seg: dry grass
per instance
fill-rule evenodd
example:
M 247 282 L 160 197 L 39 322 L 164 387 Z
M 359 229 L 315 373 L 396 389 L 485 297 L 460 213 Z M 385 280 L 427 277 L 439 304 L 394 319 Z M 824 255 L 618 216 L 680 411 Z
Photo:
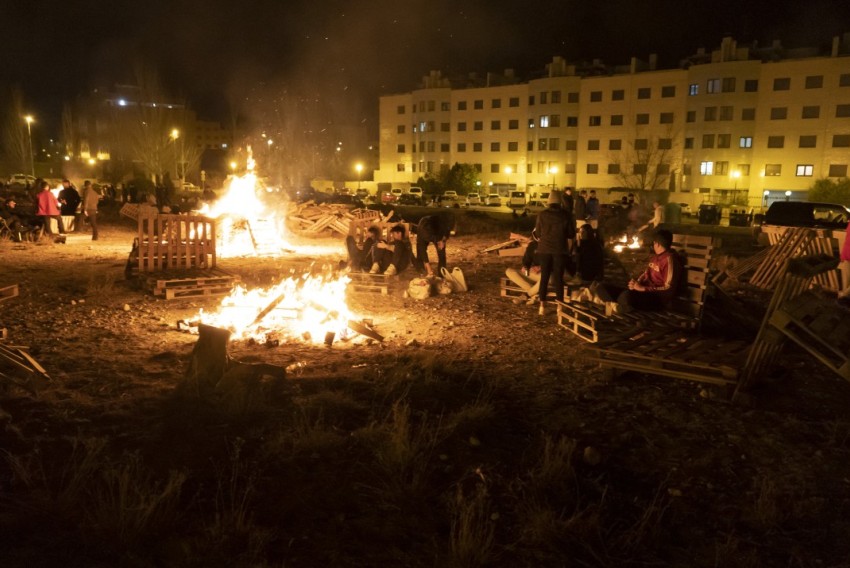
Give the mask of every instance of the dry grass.
M 494 557 L 495 551 L 496 516 L 492 512 L 489 496 L 485 484 L 477 484 L 466 494 L 460 486 L 457 490 L 452 505 L 452 517 L 449 542 L 449 558 L 451 565 L 460 568 L 473 568 L 490 564 Z

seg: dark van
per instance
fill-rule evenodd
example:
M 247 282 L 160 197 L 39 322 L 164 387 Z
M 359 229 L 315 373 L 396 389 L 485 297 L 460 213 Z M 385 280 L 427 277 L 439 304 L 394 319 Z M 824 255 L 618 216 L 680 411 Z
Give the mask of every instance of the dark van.
M 803 227 L 834 229 L 845 229 L 850 219 L 850 209 L 839 204 L 791 201 L 778 201 L 771 204 L 765 215 L 762 226 L 780 226 Z

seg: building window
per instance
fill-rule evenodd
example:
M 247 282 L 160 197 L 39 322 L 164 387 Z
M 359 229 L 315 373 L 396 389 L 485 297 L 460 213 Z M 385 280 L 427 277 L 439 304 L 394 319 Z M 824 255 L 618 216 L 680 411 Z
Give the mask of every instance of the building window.
M 483 99 L 477 99 L 479 100 L 474 100 L 474 109 L 478 110 L 482 110 L 484 107 L 484 103 Z
M 842 178 L 847 177 L 848 167 L 846 164 L 830 164 L 829 169 L 828 177 L 837 177 Z
M 518 142 L 514 141 L 512 142 L 508 142 L 508 151 L 511 152 L 517 152 L 518 150 Z
M 501 121 L 497 120 L 492 120 L 491 123 L 491 130 L 500 130 L 501 128 Z
M 534 149 L 533 141 L 528 141 L 527 144 L 527 151 L 532 152 Z
M 816 135 L 801 135 L 799 138 L 799 148 L 816 148 L 817 137 Z
M 560 139 L 558 138 L 550 138 L 549 141 L 549 150 L 552 151 L 558 151 L 560 147 L 560 143 L 559 145 Z
M 692 173 L 692 165 L 688 163 L 682 165 L 682 174 L 685 176 L 690 176 Z
M 689 85 L 689 88 L 688 92 L 689 96 L 695 96 L 699 94 L 699 86 L 697 83 L 693 83 Z
M 802 119 L 815 119 L 819 118 L 820 110 L 820 106 L 802 106 Z
M 674 121 L 674 113 L 670 112 L 664 112 L 660 113 L 660 123 L 663 124 L 672 124 Z
M 441 106 L 441 111 L 450 111 L 450 103 L 448 102 L 441 102 L 440 108 Z
M 589 126 L 600 126 L 601 124 L 601 116 L 597 115 L 595 116 L 590 116 L 589 119 Z
M 406 107 L 403 105 L 399 105 L 397 108 L 397 114 L 401 115 L 406 113 Z
M 588 150 L 593 151 L 599 150 L 600 146 L 600 141 L 598 140 L 588 140 L 587 147 Z
M 500 172 L 500 168 L 498 163 L 491 163 L 490 170 L 491 173 L 498 173 Z
M 473 126 L 473 130 L 476 131 L 482 131 L 483 129 L 483 121 L 474 121 Z
M 707 149 L 714 148 L 715 144 L 715 134 L 704 134 L 702 137 L 702 148 Z
M 467 110 L 467 101 L 458 101 L 458 110 Z
M 466 152 L 467 147 L 466 143 L 458 143 L 457 146 L 457 152 Z
M 598 174 L 598 164 L 592 164 L 588 163 L 586 167 L 586 173 L 589 174 Z
M 713 169 L 714 163 L 710 161 L 704 161 L 700 163 L 700 175 L 713 175 Z
M 528 102 L 529 106 L 534 106 L 535 104 L 535 97 L 534 95 L 530 95 L 528 99 Z
M 623 124 L 623 115 L 619 114 L 620 115 L 611 115 L 610 120 L 610 124 L 613 126 L 619 126 Z
M 434 152 L 436 147 L 436 143 L 433 141 L 428 141 L 427 144 L 427 152 Z
M 850 73 L 843 73 L 845 74 L 840 74 L 839 79 L 839 87 L 850 87 Z
M 686 116 L 686 122 L 691 123 L 695 122 L 696 120 L 696 111 L 690 110 L 692 111 L 687 111 Z
M 533 118 L 529 118 L 531 119 L 528 119 L 528 128 L 533 129 L 535 126 L 535 121 Z
M 670 172 L 670 164 L 664 163 L 662 163 L 657 165 L 656 169 L 657 175 L 668 175 Z
M 672 85 L 667 86 L 663 86 L 661 90 L 661 98 L 668 98 L 675 97 L 676 91 L 676 87 Z
M 839 147 L 843 148 L 846 147 L 850 147 L 850 135 L 834 135 L 833 140 L 832 147 Z
M 784 148 L 784 136 L 769 136 L 768 138 L 767 147 L 770 148 Z
M 500 142 L 491 142 L 490 147 L 490 151 L 493 152 L 499 152 L 500 150 Z
M 450 123 L 441 123 L 441 124 L 440 128 L 441 132 L 449 132 L 450 130 Z
M 431 112 L 435 111 L 436 106 L 434 100 L 431 100 L 427 101 L 427 109 L 430 113 Z
M 770 120 L 782 120 L 787 119 L 787 107 L 772 107 L 770 111 Z
M 510 98 L 509 99 L 509 107 L 519 107 L 519 97 L 512 97 Z
M 548 150 L 548 139 L 544 138 L 542 138 L 538 140 L 538 151 L 544 151 Z
M 573 164 L 567 163 L 569 164 L 565 164 L 564 171 L 565 174 L 575 174 L 576 172 L 576 164 L 572 163 Z
M 440 151 L 445 153 L 450 151 L 450 144 L 448 143 L 441 143 L 440 146 Z
M 845 118 L 850 117 L 850 104 L 838 104 L 836 108 L 836 118 Z
M 473 144 L 473 152 L 482 152 L 483 150 L 483 144 L 480 142 L 476 142 L 474 143 Z
M 567 116 L 566 119 L 566 126 L 569 127 L 577 127 L 578 125 L 578 117 L 576 116 Z
M 736 77 L 726 77 L 722 79 L 722 92 L 734 92 L 736 88 Z
M 750 148 L 752 147 L 753 139 L 752 137 L 740 137 L 739 140 L 739 147 L 742 148 Z
M 647 173 L 647 164 L 634 164 L 632 167 L 632 171 L 634 175 L 643 175 Z
M 591 91 L 590 94 L 590 102 L 601 102 L 602 100 L 602 91 Z
M 496 109 L 502 108 L 501 107 L 501 99 L 496 98 L 498 99 L 492 99 L 491 102 L 491 108 Z
M 553 127 L 559 127 L 561 126 L 560 121 L 560 115 L 554 114 L 550 116 L 550 126 Z
M 773 177 L 774 176 L 781 176 L 781 164 L 765 164 L 765 170 L 764 175 Z
M 642 87 L 644 88 L 638 88 L 637 93 L 637 98 L 640 99 L 647 99 L 651 98 L 651 88 L 647 87 Z
M 724 121 L 729 121 L 733 120 L 734 106 L 721 106 L 719 109 L 719 120 Z
M 579 93 L 577 92 L 569 92 L 567 96 L 567 102 L 570 103 L 578 103 L 579 101 Z
M 565 140 L 565 150 L 568 151 L 576 151 L 577 149 L 577 140 Z
M 622 143 L 621 139 L 610 139 L 609 142 L 609 150 L 621 150 L 622 144 Z
M 398 125 L 397 128 L 397 134 L 404 134 L 406 131 L 406 125 Z
M 684 149 L 693 149 L 694 143 L 694 138 L 692 137 L 686 137 L 684 140 Z
M 798 164 L 796 167 L 796 177 L 813 177 L 813 165 L 809 164 Z
M 729 165 L 728 161 L 719 161 L 715 163 L 715 175 L 728 175 L 728 169 Z
M 649 124 L 649 114 L 647 113 L 638 113 L 636 116 L 635 120 L 636 124 L 640 125 L 644 125 Z
M 610 175 L 616 175 L 620 173 L 620 165 L 616 163 L 612 163 L 607 165 L 607 173 Z
M 750 164 L 737 164 L 737 169 L 741 176 L 749 176 L 750 174 Z
M 457 129 L 459 132 L 463 132 L 467 130 L 467 123 L 465 122 L 459 122 L 457 125 Z
M 403 163 L 398 163 L 397 166 L 397 171 L 400 172 L 404 172 L 405 170 L 405 164 Z
M 398 144 L 397 147 L 397 153 L 405 153 L 406 149 L 406 145 L 404 144 Z
M 775 78 L 773 84 L 773 91 L 782 91 L 790 89 L 790 78 Z
M 511 119 L 508 126 L 509 130 L 517 130 L 519 127 L 519 121 L 516 119 Z
M 637 150 L 646 150 L 648 147 L 648 139 L 642 138 L 644 139 L 635 139 L 634 144 L 634 149 Z
M 425 150 L 425 141 L 420 141 L 419 144 L 419 149 L 418 147 L 419 152 L 424 152 Z
M 557 90 L 551 92 L 551 103 L 554 104 L 560 104 L 561 102 L 561 91 Z
M 672 149 L 672 138 L 659 138 L 657 145 L 658 149 L 663 150 L 667 150 Z
M 708 79 L 706 87 L 706 92 L 710 94 L 715 94 L 721 92 L 721 79 Z
M 623 89 L 617 89 L 619 90 L 614 90 L 612 91 L 611 100 L 614 101 L 619 101 L 624 100 L 624 93 L 625 93 Z
M 539 119 L 539 125 L 541 128 L 545 128 L 549 127 L 549 116 L 547 115 L 541 115 Z
M 705 107 L 704 112 L 704 121 L 716 121 L 717 117 L 717 107 Z
M 755 120 L 755 108 L 742 108 L 741 120 L 746 121 L 750 121 Z
M 539 94 L 539 98 L 540 104 L 547 104 L 548 102 L 548 93 L 544 91 Z
M 748 79 L 744 81 L 744 92 L 758 92 L 758 79 Z
M 815 89 L 823 87 L 823 75 L 818 75 L 816 76 L 807 76 L 805 79 L 805 89 Z

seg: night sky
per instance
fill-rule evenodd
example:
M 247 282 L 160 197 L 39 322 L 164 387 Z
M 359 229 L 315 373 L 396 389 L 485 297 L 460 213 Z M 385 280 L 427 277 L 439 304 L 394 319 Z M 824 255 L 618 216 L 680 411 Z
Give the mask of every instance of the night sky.
M 645 60 L 650 52 L 658 53 L 661 66 L 673 66 L 700 47 L 716 48 L 724 34 L 730 33 L 740 42 L 781 40 L 786 47 L 827 44 L 833 36 L 850 30 L 850 3 L 846 0 L 770 0 L 690 2 L 681 0 L 597 0 L 588 2 L 539 0 L 264 0 L 128 0 L 96 1 L 0 0 L 3 25 L 0 88 L 19 84 L 33 113 L 44 117 L 57 129 L 61 103 L 92 87 L 130 80 L 133 63 L 141 58 L 156 68 L 170 91 L 185 98 L 202 118 L 226 121 L 229 114 L 228 98 L 247 84 L 269 82 L 340 98 L 362 120 L 375 121 L 378 95 L 411 90 L 431 68 L 450 73 L 486 72 L 514 68 L 521 77 L 540 70 L 556 54 L 573 61 L 600 57 L 608 64 L 627 63 L 632 54 Z

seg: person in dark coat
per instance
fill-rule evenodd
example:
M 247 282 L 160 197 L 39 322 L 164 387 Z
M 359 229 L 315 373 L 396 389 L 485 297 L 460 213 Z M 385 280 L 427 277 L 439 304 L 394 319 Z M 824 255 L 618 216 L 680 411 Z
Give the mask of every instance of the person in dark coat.
M 540 259 L 541 269 L 539 290 L 540 302 L 539 313 L 544 316 L 546 309 L 546 301 L 550 276 L 553 277 L 556 301 L 564 301 L 564 284 L 563 277 L 566 258 L 571 252 L 575 235 L 575 224 L 571 215 L 562 208 L 562 197 L 559 191 L 552 191 L 549 196 L 547 209 L 538 213 L 534 234 L 538 241 L 537 253 Z
M 579 231 L 579 237 L 577 247 L 577 278 L 584 284 L 595 281 L 602 281 L 604 274 L 604 248 L 595 231 L 589 224 L 584 224 Z
M 60 205 L 60 214 L 64 219 L 66 226 L 66 230 L 70 232 L 80 231 L 77 216 L 78 207 L 81 205 L 81 196 L 69 179 L 62 180 L 63 189 L 59 191 L 58 197 L 58 201 Z
M 420 272 L 424 270 L 428 278 L 435 275 L 428 256 L 427 249 L 429 244 L 433 244 L 437 252 L 438 262 L 438 272 L 445 268 L 447 263 L 445 248 L 446 244 L 454 229 L 456 221 L 454 215 L 446 210 L 436 214 L 422 217 L 417 227 L 416 262 L 417 268 Z

